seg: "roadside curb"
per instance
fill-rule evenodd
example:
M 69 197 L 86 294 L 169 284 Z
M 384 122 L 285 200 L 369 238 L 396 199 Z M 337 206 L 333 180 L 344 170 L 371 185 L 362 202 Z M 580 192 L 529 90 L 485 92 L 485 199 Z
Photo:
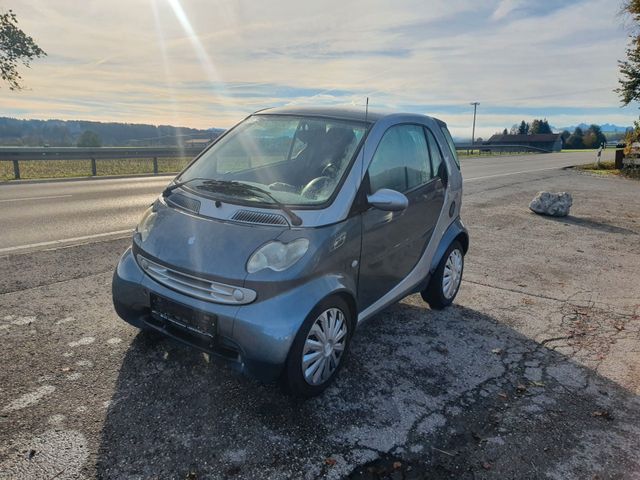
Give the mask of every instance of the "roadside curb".
M 174 177 L 180 172 L 172 172 L 174 173 L 146 174 L 116 175 L 94 176 L 59 178 L 28 179 L 22 180 L 18 180 L 0 181 L 0 186 L 9 185 L 20 185 L 44 183 L 56 183 L 80 181 L 85 181 L 89 180 L 94 181 L 114 179 L 140 178 L 155 177 Z

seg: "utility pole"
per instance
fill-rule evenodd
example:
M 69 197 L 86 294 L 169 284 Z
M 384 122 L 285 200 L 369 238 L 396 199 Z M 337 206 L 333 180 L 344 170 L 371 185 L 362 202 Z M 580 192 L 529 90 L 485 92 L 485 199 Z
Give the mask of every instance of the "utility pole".
M 472 133 L 472 150 L 475 143 L 475 134 L 476 116 L 477 106 L 481 103 L 477 102 L 472 102 L 470 103 L 474 108 L 473 122 Z

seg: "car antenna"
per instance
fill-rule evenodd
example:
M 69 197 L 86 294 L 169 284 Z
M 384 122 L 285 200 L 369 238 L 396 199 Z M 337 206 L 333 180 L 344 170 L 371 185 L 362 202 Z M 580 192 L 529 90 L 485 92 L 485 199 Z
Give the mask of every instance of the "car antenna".
M 369 97 L 366 97 L 365 114 L 365 122 L 367 121 L 368 117 L 368 111 L 369 101 Z

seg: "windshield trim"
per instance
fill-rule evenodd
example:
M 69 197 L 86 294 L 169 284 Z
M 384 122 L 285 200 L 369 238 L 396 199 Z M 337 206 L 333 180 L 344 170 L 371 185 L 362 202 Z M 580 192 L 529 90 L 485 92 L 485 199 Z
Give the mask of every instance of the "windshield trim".
M 312 118 L 332 119 L 340 122 L 351 123 L 363 127 L 364 131 L 362 138 L 356 147 L 339 181 L 330 196 L 323 203 L 297 204 L 282 202 L 281 203 L 292 210 L 319 210 L 324 209 L 331 205 L 341 190 L 363 146 L 374 123 L 362 121 L 351 120 L 347 120 L 337 117 L 322 115 L 303 115 L 259 113 L 250 115 L 220 136 L 199 154 L 175 177 L 174 181 L 179 181 L 185 171 L 203 155 L 229 133 L 251 118 L 260 116 L 285 117 Z M 279 206 L 271 202 L 249 201 L 244 200 L 234 197 L 232 201 L 224 201 L 220 197 L 225 195 L 216 196 L 212 191 L 210 196 L 207 192 L 195 189 L 192 185 L 184 185 L 180 187 L 197 196 L 200 196 L 208 199 L 222 201 L 227 204 L 278 210 L 282 210 Z

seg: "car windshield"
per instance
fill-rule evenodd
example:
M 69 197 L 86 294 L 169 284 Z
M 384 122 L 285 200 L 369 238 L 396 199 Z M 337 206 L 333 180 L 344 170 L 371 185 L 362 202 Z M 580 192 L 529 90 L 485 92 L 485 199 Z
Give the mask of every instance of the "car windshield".
M 293 206 L 319 205 L 326 202 L 333 194 L 354 156 L 366 129 L 366 124 L 335 119 L 281 115 L 253 115 L 240 124 L 209 149 L 180 175 L 177 182 L 188 182 L 188 188 L 205 195 L 210 195 L 223 200 L 250 203 L 280 203 Z M 224 188 L 230 185 L 246 184 L 266 191 L 269 195 L 262 194 L 255 188 Z

